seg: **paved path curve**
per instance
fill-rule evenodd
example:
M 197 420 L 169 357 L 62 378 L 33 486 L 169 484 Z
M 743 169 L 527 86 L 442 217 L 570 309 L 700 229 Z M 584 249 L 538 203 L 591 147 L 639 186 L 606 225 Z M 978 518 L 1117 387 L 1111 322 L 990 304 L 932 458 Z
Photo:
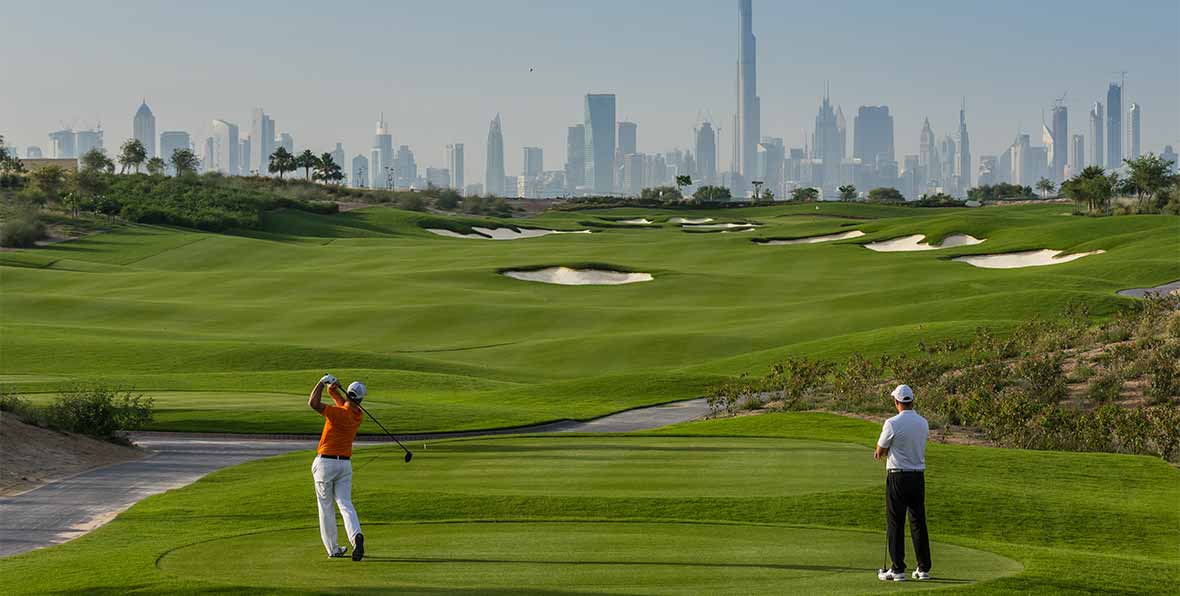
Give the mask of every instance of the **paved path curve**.
M 256 459 L 289 452 L 314 449 L 317 437 L 306 435 L 210 435 L 179 433 L 137 433 L 132 436 L 136 443 L 152 453 L 148 457 L 94 469 L 9 497 L 0 497 L 0 558 L 68 541 L 103 525 L 142 499 L 169 490 L 183 487 L 216 470 Z M 709 413 L 706 401 L 702 398 L 621 412 L 586 422 L 562 421 L 540 425 L 483 431 L 405 435 L 409 440 L 416 440 L 548 432 L 622 432 L 651 429 L 700 418 Z M 381 442 L 383 437 L 371 436 L 358 439 L 363 442 Z
M 1138 288 L 1119 290 L 1118 295 L 1140 298 L 1144 298 L 1149 294 L 1153 294 L 1161 296 L 1180 293 L 1180 280 L 1175 281 L 1150 288 Z

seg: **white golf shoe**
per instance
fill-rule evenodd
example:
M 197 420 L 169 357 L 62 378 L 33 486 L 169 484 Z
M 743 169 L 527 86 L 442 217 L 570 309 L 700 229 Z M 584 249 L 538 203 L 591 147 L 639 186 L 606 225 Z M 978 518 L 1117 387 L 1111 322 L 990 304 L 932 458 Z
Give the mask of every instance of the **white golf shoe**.
M 348 552 L 348 548 L 344 546 L 338 546 L 336 551 L 333 554 L 329 555 L 329 558 L 344 558 Z
M 879 570 L 878 575 L 878 579 L 882 581 L 893 581 L 898 582 L 906 580 L 906 575 L 904 571 L 900 572 L 895 572 L 891 570 L 885 569 L 883 570 Z
M 919 570 L 915 570 L 912 574 L 913 579 L 921 581 L 932 579 L 929 573 L 925 571 Z

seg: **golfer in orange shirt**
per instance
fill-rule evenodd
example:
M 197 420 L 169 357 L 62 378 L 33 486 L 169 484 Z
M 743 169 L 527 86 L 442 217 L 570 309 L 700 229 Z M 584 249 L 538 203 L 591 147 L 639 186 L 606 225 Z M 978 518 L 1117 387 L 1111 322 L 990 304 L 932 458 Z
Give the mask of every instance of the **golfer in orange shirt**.
M 361 561 L 364 555 L 364 539 L 356 511 L 351 501 L 352 469 L 351 465 L 352 445 L 364 415 L 359 405 L 368 391 L 360 381 L 349 384 L 346 398 L 341 395 L 339 381 L 330 374 L 322 377 L 310 394 L 308 406 L 326 418 L 312 469 L 318 505 L 321 538 L 330 558 L 340 558 L 346 556 L 348 548 L 337 544 L 337 530 L 332 501 L 341 513 L 349 540 L 353 547 L 352 561 Z M 326 405 L 320 400 L 326 387 L 335 405 Z

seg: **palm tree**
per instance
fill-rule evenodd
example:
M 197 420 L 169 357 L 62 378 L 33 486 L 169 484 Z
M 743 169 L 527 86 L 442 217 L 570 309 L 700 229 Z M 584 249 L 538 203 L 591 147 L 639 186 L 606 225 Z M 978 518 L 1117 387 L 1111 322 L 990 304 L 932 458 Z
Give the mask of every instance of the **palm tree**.
M 305 170 L 305 179 L 310 180 L 311 170 L 317 166 L 319 162 L 319 158 L 315 157 L 317 156 L 308 149 L 295 158 L 295 164 L 297 168 L 301 168 Z
M 1088 166 L 1078 176 L 1063 183 L 1060 191 L 1079 205 L 1086 204 L 1088 213 L 1101 213 L 1105 212 L 1119 182 L 1117 172 L 1108 176 L 1100 166 Z
M 839 187 L 838 190 L 842 201 L 851 201 L 855 199 L 857 195 L 857 190 L 855 186 L 851 184 L 847 184 Z
M 686 186 L 690 186 L 693 184 L 691 176 L 687 175 L 677 175 L 675 178 L 675 184 L 678 190 L 682 190 L 682 187 Z
M 284 147 L 280 146 L 270 155 L 267 170 L 271 173 L 277 173 L 281 181 L 286 172 L 297 170 L 296 158 Z
M 153 157 L 147 161 L 146 168 L 149 175 L 160 175 L 164 174 L 166 167 L 164 160 L 159 157 Z
M 200 162 L 191 149 L 175 149 L 170 159 L 170 161 L 177 176 L 188 174 L 195 174 L 199 166 Z
M 799 187 L 792 190 L 791 200 L 803 202 L 812 202 L 818 200 L 819 196 L 818 190 L 812 187 Z
M 312 177 L 316 180 L 326 182 L 336 182 L 343 179 L 343 174 L 340 166 L 335 163 L 330 153 L 323 153 L 317 160 L 315 167 L 314 165 L 315 173 Z
M 129 167 L 133 167 L 137 173 L 140 167 L 147 159 L 146 149 L 141 141 L 137 139 L 128 139 L 121 147 L 120 153 L 118 160 L 122 166 L 121 173 L 125 173 Z
M 1042 177 L 1036 184 L 1036 188 L 1042 192 L 1042 198 L 1047 198 L 1047 194 L 1053 191 L 1056 187 L 1052 181 L 1044 177 Z

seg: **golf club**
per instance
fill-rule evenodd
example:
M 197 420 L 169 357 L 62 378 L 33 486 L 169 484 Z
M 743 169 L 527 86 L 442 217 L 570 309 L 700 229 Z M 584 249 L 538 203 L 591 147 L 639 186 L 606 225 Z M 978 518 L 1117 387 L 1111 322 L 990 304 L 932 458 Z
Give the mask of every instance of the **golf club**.
M 371 419 L 400 447 L 405 451 L 405 456 L 404 461 L 409 464 L 414 454 L 407 448 L 374 417 L 358 402 L 354 402 L 360 407 L 362 411 Z

